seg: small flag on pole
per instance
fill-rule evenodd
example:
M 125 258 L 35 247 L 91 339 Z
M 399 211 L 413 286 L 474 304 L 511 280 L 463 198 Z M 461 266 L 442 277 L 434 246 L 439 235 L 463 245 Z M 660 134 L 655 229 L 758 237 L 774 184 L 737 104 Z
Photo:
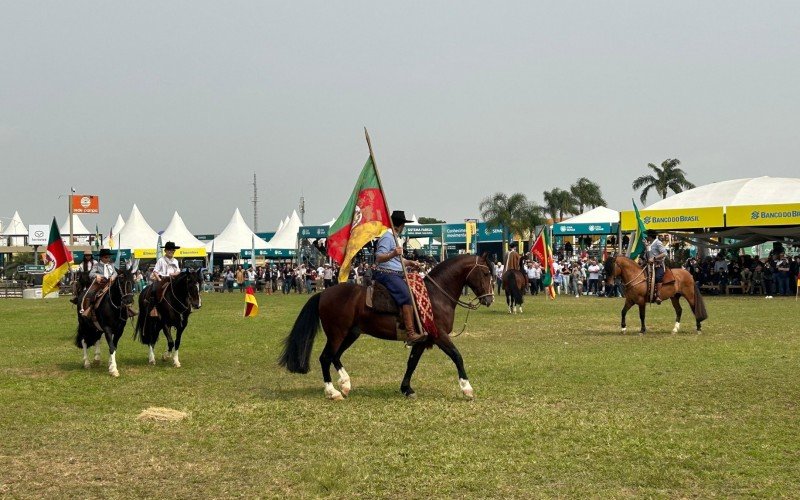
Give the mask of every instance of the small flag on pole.
M 254 295 L 253 287 L 249 286 L 246 288 L 245 299 L 244 317 L 250 317 L 257 316 L 259 308 L 258 307 L 257 301 Z
M 543 227 L 533 244 L 530 252 L 538 259 L 542 267 L 542 284 L 545 288 L 547 295 L 551 300 L 555 298 L 555 289 L 553 284 L 554 278 L 553 256 L 547 227 Z
M 630 258 L 634 260 L 641 254 L 644 252 L 646 245 L 646 232 L 647 230 L 645 225 L 641 218 L 638 208 L 633 201 L 633 205 L 637 222 L 637 227 L 634 238 L 631 242 Z
M 68 272 L 69 268 L 73 261 L 72 255 L 62 240 L 58 226 L 54 217 L 51 226 L 47 248 L 46 269 L 46 273 L 43 278 L 42 287 L 42 296 L 45 297 L 50 293 L 59 289 L 59 282 L 64 275 Z
M 111 249 L 115 248 L 114 247 L 113 236 L 113 229 L 112 227 L 109 231 L 108 238 L 106 239 L 108 248 Z

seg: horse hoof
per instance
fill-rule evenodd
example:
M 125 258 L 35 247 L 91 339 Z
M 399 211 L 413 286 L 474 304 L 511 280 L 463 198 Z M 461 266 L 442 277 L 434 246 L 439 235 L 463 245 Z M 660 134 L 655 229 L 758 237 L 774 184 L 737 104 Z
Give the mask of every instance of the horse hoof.
M 119 377 L 119 373 L 118 370 L 115 369 L 115 370 L 109 372 L 112 377 Z
M 95 366 L 99 366 L 101 364 L 101 360 L 99 359 L 95 359 L 92 361 L 92 365 Z
M 155 358 L 153 358 L 148 360 L 148 364 L 152 366 L 156 365 L 156 361 Z
M 171 359 L 171 353 L 167 352 L 166 352 L 162 354 L 162 361 L 167 361 Z
M 626 333 L 627 329 L 626 327 L 622 327 L 621 329 L 621 333 L 624 334 Z
M 341 392 L 344 397 L 347 397 L 351 391 L 351 384 L 349 380 L 348 381 L 341 383 L 340 390 L 341 388 Z
M 174 367 L 176 368 L 180 368 L 181 366 L 180 362 L 176 361 L 174 363 Z
M 92 365 L 90 362 L 87 361 L 83 363 L 84 370 L 85 369 L 89 369 L 93 366 Z
M 473 390 L 467 390 L 469 391 L 464 391 L 463 394 L 465 398 L 466 399 L 470 401 L 474 400 L 475 398 Z
M 332 394 L 328 396 L 328 400 L 329 399 L 333 401 L 340 401 L 344 400 L 344 398 L 342 394 L 337 391 L 335 394 Z

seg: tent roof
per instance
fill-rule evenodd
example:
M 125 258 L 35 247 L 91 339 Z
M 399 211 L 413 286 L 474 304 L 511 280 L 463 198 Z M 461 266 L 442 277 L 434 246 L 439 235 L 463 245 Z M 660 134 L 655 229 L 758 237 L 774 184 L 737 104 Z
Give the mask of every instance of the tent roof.
M 161 235 L 163 244 L 169 241 L 173 241 L 176 245 L 187 248 L 204 248 L 206 243 L 199 240 L 188 230 L 178 212 L 176 211 L 167 227 Z
M 297 237 L 299 230 L 302 225 L 301 221 L 296 211 L 293 211 L 290 217 L 287 216 L 286 222 L 281 229 L 270 240 L 268 244 L 268 248 L 275 249 L 294 249 L 297 244 Z
M 27 229 L 23 223 L 19 214 L 18 211 L 15 211 L 14 215 L 9 223 L 5 229 L 2 233 L 5 236 L 27 236 L 28 234 Z
M 132 249 L 152 249 L 156 248 L 159 234 L 147 223 L 136 205 L 134 204 L 130 215 L 119 233 L 113 235 L 114 246 L 117 248 Z
M 618 223 L 620 219 L 620 215 L 618 211 L 604 207 L 596 207 L 596 208 L 566 220 L 562 221 L 556 224 L 568 224 L 601 223 Z
M 764 176 L 764 177 L 737 179 L 714 183 L 702 186 L 670 196 L 647 207 L 648 210 L 729 206 L 771 204 L 800 203 L 800 178 L 781 178 Z
M 88 230 L 82 222 L 77 214 L 72 214 L 73 222 L 73 235 L 89 235 L 94 234 Z M 68 236 L 70 232 L 69 223 L 69 214 L 67 214 L 62 225 L 60 227 L 60 234 L 63 236 Z
M 239 253 L 242 249 L 251 248 L 254 239 L 254 244 L 256 249 L 268 248 L 267 242 L 256 235 L 249 227 L 244 220 L 238 208 L 235 211 L 227 225 L 219 235 L 213 240 L 205 244 L 206 251 L 211 251 L 212 247 L 215 252 L 220 253 Z
M 111 230 L 111 233 L 114 235 L 119 233 L 125 225 L 125 222 L 121 215 L 122 214 L 118 214 L 118 217 Z

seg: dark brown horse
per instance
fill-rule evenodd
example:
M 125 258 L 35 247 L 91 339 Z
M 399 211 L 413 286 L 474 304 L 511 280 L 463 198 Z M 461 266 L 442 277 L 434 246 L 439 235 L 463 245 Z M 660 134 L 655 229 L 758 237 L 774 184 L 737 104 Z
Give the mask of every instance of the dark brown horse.
M 528 282 L 526 275 L 516 269 L 512 269 L 504 272 L 502 276 L 502 286 L 506 296 L 509 314 L 513 314 L 517 312 L 522 313 L 523 294 Z
M 339 400 L 348 395 L 351 389 L 350 379 L 341 362 L 341 355 L 364 333 L 385 340 L 399 340 L 395 315 L 376 313 L 365 305 L 365 287 L 343 282 L 311 297 L 301 311 L 291 331 L 285 340 L 284 350 L 278 363 L 294 373 L 307 373 L 314 339 L 320 322 L 327 337 L 327 342 L 319 358 L 323 375 L 325 396 L 330 399 Z M 435 345 L 451 358 L 457 367 L 460 389 L 467 398 L 475 396 L 464 368 L 463 359 L 451 339 L 456 304 L 477 309 L 476 301 L 486 306 L 492 305 L 493 297 L 492 279 L 494 265 L 484 256 L 464 255 L 451 258 L 433 268 L 425 278 L 425 282 L 432 306 L 434 321 L 440 334 L 413 346 L 408 360 L 406 372 L 401 384 L 401 392 L 408 397 L 415 396 L 410 384 L 411 377 L 426 347 Z M 458 299 L 465 285 L 469 286 L 476 295 L 476 299 L 468 304 Z M 338 371 L 341 392 L 335 389 L 332 383 L 330 371 L 331 362 Z
M 622 333 L 626 332 L 626 313 L 635 304 L 639 306 L 639 312 L 641 323 L 641 333 L 646 333 L 645 320 L 645 313 L 648 300 L 648 290 L 646 272 L 635 261 L 624 256 L 608 257 L 604 264 L 606 283 L 610 285 L 616 276 L 621 276 L 625 291 L 625 304 L 621 312 L 621 325 Z M 682 310 L 679 300 L 682 295 L 689 304 L 696 319 L 696 325 L 697 333 L 701 333 L 701 324 L 708 316 L 703 299 L 698 286 L 689 272 L 679 267 L 666 270 L 659 292 L 659 297 L 663 300 L 670 299 L 676 312 L 676 318 L 672 334 L 679 331 Z

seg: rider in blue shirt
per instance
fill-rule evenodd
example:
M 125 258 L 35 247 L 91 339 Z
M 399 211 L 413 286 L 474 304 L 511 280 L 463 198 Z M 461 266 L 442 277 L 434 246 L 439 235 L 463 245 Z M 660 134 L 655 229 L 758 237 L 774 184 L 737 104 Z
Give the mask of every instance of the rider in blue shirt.
M 667 249 L 659 239 L 657 231 L 651 230 L 647 232 L 647 238 L 649 242 L 647 253 L 648 262 L 654 264 L 655 278 L 655 285 L 654 296 L 657 304 L 661 304 L 662 301 L 659 295 L 661 285 L 665 272 L 665 260 L 667 256 Z
M 411 345 L 427 340 L 427 332 L 416 333 L 414 314 L 410 290 L 404 278 L 403 265 L 416 267 L 418 263 L 402 258 L 403 251 L 401 242 L 396 238 L 402 231 L 405 224 L 410 221 L 405 218 L 404 211 L 394 211 L 391 215 L 394 232 L 388 228 L 377 242 L 375 251 L 377 266 L 373 279 L 385 287 L 401 309 L 404 323 L 407 334 L 407 344 Z

